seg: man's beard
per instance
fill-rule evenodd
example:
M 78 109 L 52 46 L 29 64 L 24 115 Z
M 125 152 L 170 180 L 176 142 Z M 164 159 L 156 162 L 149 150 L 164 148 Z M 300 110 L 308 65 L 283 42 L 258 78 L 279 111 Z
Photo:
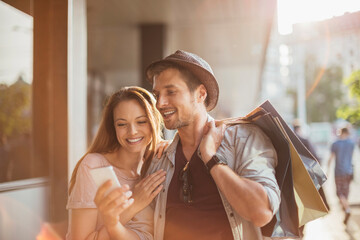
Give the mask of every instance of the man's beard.
M 166 128 L 170 130 L 173 130 L 182 128 L 190 125 L 191 121 L 193 121 L 193 117 L 194 117 L 193 113 L 189 112 L 188 112 L 187 116 L 183 116 L 181 120 L 180 117 L 180 113 L 177 108 L 177 113 L 176 113 L 178 117 L 175 121 L 174 123 L 168 122 L 169 123 L 164 122 Z M 190 109 L 194 109 L 196 111 L 195 103 L 195 99 L 192 99 L 190 103 Z M 182 120 L 183 119 L 185 120 Z
M 166 123 L 165 121 L 165 127 L 170 130 L 181 129 L 179 128 L 185 127 L 189 125 L 189 122 L 187 121 L 182 121 L 179 119 L 177 119 L 176 122 L 172 123 Z

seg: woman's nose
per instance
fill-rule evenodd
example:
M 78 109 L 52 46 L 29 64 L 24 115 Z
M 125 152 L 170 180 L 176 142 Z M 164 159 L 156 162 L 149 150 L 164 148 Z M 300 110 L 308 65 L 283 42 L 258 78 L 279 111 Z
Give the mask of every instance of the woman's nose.
M 136 134 L 138 132 L 137 127 L 135 124 L 130 124 L 129 129 L 129 133 L 132 135 Z

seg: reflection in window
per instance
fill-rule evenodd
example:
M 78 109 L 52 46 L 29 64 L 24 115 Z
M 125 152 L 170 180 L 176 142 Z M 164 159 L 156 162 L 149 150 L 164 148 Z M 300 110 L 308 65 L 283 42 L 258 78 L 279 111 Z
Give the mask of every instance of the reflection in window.
M 32 17 L 0 1 L 0 183 L 10 181 L 29 178 L 32 177 L 32 166 L 33 162 L 32 157 L 32 121 L 31 100 L 33 53 L 33 21 Z

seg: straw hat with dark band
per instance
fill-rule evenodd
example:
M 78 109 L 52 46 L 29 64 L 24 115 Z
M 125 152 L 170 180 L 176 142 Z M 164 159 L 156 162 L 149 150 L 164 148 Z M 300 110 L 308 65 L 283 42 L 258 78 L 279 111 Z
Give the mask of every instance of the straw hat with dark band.
M 183 67 L 192 73 L 204 85 L 207 90 L 207 94 L 208 102 L 207 111 L 211 111 L 216 105 L 218 100 L 219 92 L 219 87 L 213 72 L 209 64 L 204 60 L 198 56 L 192 53 L 187 52 L 182 50 L 179 50 L 174 53 L 161 60 L 154 62 L 148 66 L 146 70 L 146 74 L 147 80 L 151 83 L 153 83 L 153 78 L 155 74 L 155 70 L 157 65 L 161 63 L 173 63 Z

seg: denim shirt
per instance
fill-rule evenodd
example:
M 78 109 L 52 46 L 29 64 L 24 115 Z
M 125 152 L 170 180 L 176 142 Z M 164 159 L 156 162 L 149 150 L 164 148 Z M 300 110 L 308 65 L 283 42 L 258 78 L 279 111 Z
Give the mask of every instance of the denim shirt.
M 232 170 L 240 176 L 262 184 L 266 191 L 273 214 L 277 212 L 280 202 L 280 191 L 275 176 L 275 169 L 277 162 L 277 157 L 276 152 L 270 140 L 257 126 L 250 124 L 240 124 L 226 128 L 224 137 L 216 154 L 218 158 L 224 160 Z M 151 205 L 154 210 L 154 240 L 163 240 L 165 223 L 167 192 L 174 173 L 175 156 L 176 148 L 180 136 L 176 134 L 172 142 L 160 158 L 153 159 L 148 171 L 149 174 L 161 169 L 165 170 L 167 173 L 162 192 L 155 198 Z M 232 207 L 223 194 L 219 191 L 232 231 L 235 240 L 244 240 L 263 239 L 260 228 L 255 226 L 250 222 L 241 217 Z M 212 119 L 209 115 L 208 120 Z

